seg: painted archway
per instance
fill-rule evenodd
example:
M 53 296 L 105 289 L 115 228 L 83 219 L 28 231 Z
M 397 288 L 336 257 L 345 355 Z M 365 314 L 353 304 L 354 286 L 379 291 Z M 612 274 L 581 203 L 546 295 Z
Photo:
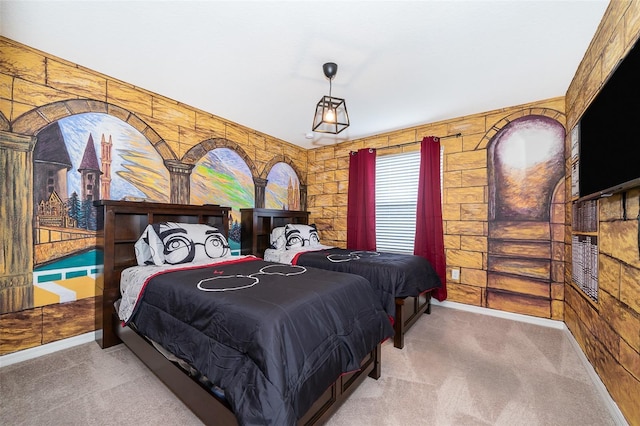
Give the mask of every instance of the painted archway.
M 488 148 L 489 194 L 489 222 L 486 303 L 486 307 L 549 318 L 553 317 L 554 283 L 560 285 L 562 279 L 557 270 L 563 259 L 563 250 L 559 248 L 563 240 L 563 234 L 559 230 L 564 218 L 564 157 L 565 127 L 553 117 L 537 114 L 532 114 L 504 120 L 503 125 L 491 139 Z

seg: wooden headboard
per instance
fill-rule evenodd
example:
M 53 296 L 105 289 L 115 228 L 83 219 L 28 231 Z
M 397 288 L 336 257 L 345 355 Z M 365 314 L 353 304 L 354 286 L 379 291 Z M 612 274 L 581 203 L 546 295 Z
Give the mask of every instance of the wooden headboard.
M 240 209 L 241 215 L 241 254 L 246 255 L 252 254 L 259 257 L 263 258 L 265 250 L 270 247 L 270 233 L 276 227 L 280 227 L 290 223 L 299 224 L 308 224 L 309 215 L 309 211 L 298 211 L 260 208 L 249 208 L 245 209 Z
M 227 237 L 229 226 L 229 207 L 221 207 L 217 205 L 206 205 L 202 206 L 158 203 L 100 200 L 93 202 L 98 210 L 98 249 L 102 250 L 104 258 L 104 269 L 103 282 L 96 280 L 96 340 L 103 349 L 121 342 L 113 331 L 112 315 L 115 311 L 113 303 L 120 297 L 120 273 L 126 268 L 137 264 L 134 245 L 148 224 L 168 221 L 186 223 L 200 223 L 215 226 Z

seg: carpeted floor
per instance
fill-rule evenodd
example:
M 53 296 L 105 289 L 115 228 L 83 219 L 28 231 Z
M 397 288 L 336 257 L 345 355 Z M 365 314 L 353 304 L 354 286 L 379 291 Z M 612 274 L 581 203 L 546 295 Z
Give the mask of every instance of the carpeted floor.
M 379 380 L 367 379 L 329 421 L 329 426 L 480 425 L 530 426 L 569 425 L 614 425 L 622 423 L 598 390 L 565 331 L 541 326 L 438 306 L 433 306 L 431 315 L 423 316 L 406 335 L 404 350 L 395 349 L 390 341 L 382 346 L 382 376 Z M 97 344 L 91 342 L 34 359 L 0 368 L 0 425 L 200 425 L 200 421 L 122 344 L 102 351 Z

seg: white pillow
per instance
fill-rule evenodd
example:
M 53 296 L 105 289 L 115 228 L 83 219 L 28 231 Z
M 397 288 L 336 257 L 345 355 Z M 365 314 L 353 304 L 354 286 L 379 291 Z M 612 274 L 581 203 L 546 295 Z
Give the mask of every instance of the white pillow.
M 320 245 L 319 237 L 315 223 L 311 225 L 293 224 L 287 224 L 285 227 L 286 249 L 305 247 L 312 247 Z
M 285 249 L 286 244 L 285 231 L 285 227 L 277 227 L 272 230 L 270 237 L 270 243 L 272 248 L 279 250 Z
M 148 226 L 136 244 L 136 256 L 139 264 L 153 264 L 157 265 L 166 264 L 178 264 L 225 257 L 231 254 L 228 242 L 224 235 L 216 228 L 205 224 L 196 224 L 169 222 L 159 222 Z

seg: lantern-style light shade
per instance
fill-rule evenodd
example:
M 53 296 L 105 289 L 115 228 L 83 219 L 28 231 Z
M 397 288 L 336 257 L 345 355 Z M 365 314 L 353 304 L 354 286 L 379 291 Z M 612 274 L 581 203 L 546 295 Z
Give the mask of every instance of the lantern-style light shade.
M 338 134 L 349 126 L 349 119 L 345 101 L 345 99 L 328 96 L 323 96 L 316 106 L 316 110 L 313 122 L 313 131 L 317 132 L 326 133 Z
M 313 122 L 312 130 L 316 132 L 338 134 L 349 126 L 349 118 L 344 98 L 331 97 L 331 83 L 337 72 L 337 65 L 334 63 L 324 63 L 323 70 L 326 77 L 329 78 L 330 86 L 329 96 L 323 96 L 317 104 Z

